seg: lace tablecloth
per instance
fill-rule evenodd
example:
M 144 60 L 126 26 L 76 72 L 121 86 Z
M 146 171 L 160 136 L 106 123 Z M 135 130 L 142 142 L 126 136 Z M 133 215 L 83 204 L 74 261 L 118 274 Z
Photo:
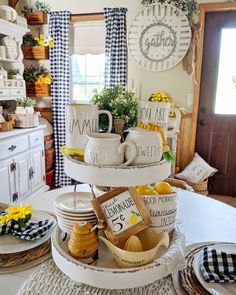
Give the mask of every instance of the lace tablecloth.
M 114 290 L 100 289 L 90 286 L 83 284 L 79 284 L 72 281 L 63 273 L 57 267 L 52 259 L 49 259 L 41 265 L 39 270 L 37 269 L 24 284 L 21 288 L 17 295 L 132 295 L 176 295 L 175 289 L 174 289 L 171 276 L 166 277 L 151 284 L 146 286 L 133 289 L 118 290 Z

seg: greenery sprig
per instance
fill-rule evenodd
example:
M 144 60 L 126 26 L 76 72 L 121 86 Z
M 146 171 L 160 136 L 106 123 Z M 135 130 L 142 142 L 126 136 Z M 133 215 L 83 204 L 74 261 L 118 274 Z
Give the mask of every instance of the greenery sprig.
M 20 98 L 16 100 L 16 106 L 19 107 L 35 107 L 36 105 L 36 104 L 35 100 L 32 99 L 28 97 L 23 97 L 25 98 Z
M 51 9 L 51 7 L 47 4 L 41 1 L 36 1 L 36 3 L 34 5 L 30 6 L 27 5 L 23 7 L 24 8 L 20 11 L 24 14 L 25 13 L 38 11 L 42 11 L 46 13 L 50 13 Z
M 92 101 L 97 105 L 99 109 L 107 110 L 111 112 L 113 119 L 123 119 L 125 122 L 125 129 L 136 125 L 137 121 L 138 103 L 137 99 L 132 91 L 124 90 L 123 85 L 117 85 L 113 88 L 104 88 L 99 94 L 96 90 L 93 97 L 92 96 Z M 101 126 L 104 130 L 108 125 L 108 121 L 107 116 L 101 116 Z
M 164 3 L 172 5 L 178 8 L 184 12 L 188 18 L 191 18 L 194 14 L 198 14 L 199 8 L 197 0 L 143 0 L 141 1 L 143 5 L 147 5 L 157 3 L 164 4 Z

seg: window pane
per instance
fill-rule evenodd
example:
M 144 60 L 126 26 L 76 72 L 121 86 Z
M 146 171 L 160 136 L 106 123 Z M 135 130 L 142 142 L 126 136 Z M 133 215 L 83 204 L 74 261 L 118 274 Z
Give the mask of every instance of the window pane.
M 95 85 L 97 84 L 93 85 L 87 85 L 87 94 L 89 99 L 91 99 L 94 93 L 94 90 L 98 90 L 99 92 L 99 84 Z
M 86 87 L 86 85 L 74 85 L 73 88 L 73 100 L 87 100 Z
M 221 36 L 221 41 L 220 54 L 219 65 L 217 86 L 215 108 L 215 114 L 236 114 L 236 53 L 236 29 L 232 28 L 228 29 L 222 29 Z

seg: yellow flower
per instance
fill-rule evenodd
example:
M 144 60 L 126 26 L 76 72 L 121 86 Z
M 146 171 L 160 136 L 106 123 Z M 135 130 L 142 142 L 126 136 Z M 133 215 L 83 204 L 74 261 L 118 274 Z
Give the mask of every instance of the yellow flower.
M 38 37 L 34 37 L 35 42 L 36 41 L 39 41 L 39 38 Z
M 44 40 L 39 40 L 38 42 L 40 46 L 46 45 L 45 44 Z
M 11 220 L 13 220 L 17 222 L 18 220 L 23 219 L 29 214 L 33 211 L 32 206 L 27 204 L 23 207 L 23 206 L 21 203 L 19 207 L 11 206 L 8 207 L 8 212 L 6 215 L 2 216 L 0 216 L 0 224 L 4 224 Z
M 54 42 L 55 41 L 51 40 L 48 42 L 48 46 L 51 48 L 55 47 L 54 46 Z

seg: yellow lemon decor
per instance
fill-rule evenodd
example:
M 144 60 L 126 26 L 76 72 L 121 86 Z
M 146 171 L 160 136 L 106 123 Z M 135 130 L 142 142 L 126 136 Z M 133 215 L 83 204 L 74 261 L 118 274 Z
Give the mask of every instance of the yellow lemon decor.
M 166 194 L 173 194 L 174 192 L 174 191 L 170 184 L 166 182 L 161 182 L 157 183 L 154 187 L 154 189 L 157 193 L 165 195 Z
M 126 241 L 124 248 L 124 250 L 134 252 L 141 252 L 143 251 L 143 247 L 141 242 L 139 238 L 137 236 L 133 235 Z
M 157 191 L 156 191 L 149 185 L 144 185 L 142 186 L 138 186 L 137 185 L 136 190 L 139 195 L 158 195 Z
M 149 101 L 154 102 L 158 102 L 169 103 L 171 99 L 169 95 L 167 93 L 163 92 L 154 92 L 156 93 L 152 93 L 151 98 L 150 96 Z

